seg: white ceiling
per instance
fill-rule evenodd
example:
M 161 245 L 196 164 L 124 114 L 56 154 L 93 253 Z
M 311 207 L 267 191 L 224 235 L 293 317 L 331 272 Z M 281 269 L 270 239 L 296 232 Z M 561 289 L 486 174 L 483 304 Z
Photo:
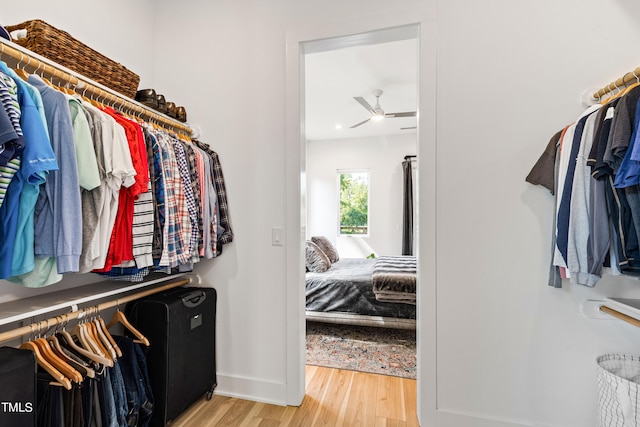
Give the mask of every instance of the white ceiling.
M 375 106 L 375 97 L 371 91 L 378 89 L 384 90 L 379 103 L 386 113 L 417 111 L 417 39 L 404 40 L 340 48 L 305 55 L 305 78 L 306 132 L 307 140 L 324 140 L 415 133 L 415 130 L 403 130 L 399 128 L 416 126 L 416 117 L 400 118 L 386 118 L 378 122 L 370 121 L 356 128 L 349 129 L 354 125 L 367 119 L 370 115 L 353 97 L 359 96 L 365 98 L 370 105 Z M 341 125 L 343 129 L 336 129 L 336 125 Z

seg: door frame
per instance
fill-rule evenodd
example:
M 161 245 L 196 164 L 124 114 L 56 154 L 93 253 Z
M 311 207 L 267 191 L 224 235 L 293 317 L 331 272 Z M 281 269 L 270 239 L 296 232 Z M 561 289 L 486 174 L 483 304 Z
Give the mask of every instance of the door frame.
M 416 18 L 416 14 L 399 12 L 393 16 L 379 16 L 374 19 L 354 19 L 288 31 L 286 37 L 286 198 L 287 202 L 285 237 L 286 259 L 286 347 L 287 405 L 299 406 L 305 394 L 305 345 L 304 280 L 304 245 L 306 233 L 306 152 L 304 94 L 304 55 L 320 41 L 339 38 L 347 42 L 386 30 L 409 26 L 417 29 L 418 51 L 418 112 L 417 117 L 418 205 L 416 223 L 418 266 L 417 360 L 418 364 L 417 386 L 418 390 L 417 412 L 420 425 L 427 427 L 435 425 L 437 405 L 436 324 L 436 135 L 436 30 L 434 9 L 428 7 L 427 16 Z

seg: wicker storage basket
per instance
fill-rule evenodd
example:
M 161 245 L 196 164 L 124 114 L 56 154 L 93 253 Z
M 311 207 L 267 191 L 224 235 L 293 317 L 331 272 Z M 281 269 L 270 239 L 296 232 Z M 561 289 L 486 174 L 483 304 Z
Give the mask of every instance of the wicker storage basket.
M 15 25 L 5 27 L 9 32 L 20 29 L 25 29 L 27 33 L 25 38 L 14 40 L 14 42 L 32 51 L 118 92 L 130 98 L 134 98 L 139 84 L 140 77 L 120 64 L 115 62 L 77 40 L 64 31 L 55 28 L 41 20 L 31 20 Z

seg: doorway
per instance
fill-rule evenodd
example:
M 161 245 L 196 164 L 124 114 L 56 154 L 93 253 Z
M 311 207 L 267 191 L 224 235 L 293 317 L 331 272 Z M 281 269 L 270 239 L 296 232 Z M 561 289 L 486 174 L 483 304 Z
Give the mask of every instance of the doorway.
M 418 297 L 420 309 L 418 315 L 418 350 L 417 407 L 419 420 L 430 420 L 437 416 L 437 338 L 436 249 L 437 149 L 436 113 L 437 101 L 436 78 L 437 41 L 434 9 L 427 6 L 423 12 L 370 17 L 366 20 L 346 20 L 312 27 L 304 26 L 288 31 L 286 37 L 286 140 L 286 190 L 288 202 L 286 208 L 287 225 L 285 230 L 286 272 L 287 290 L 286 294 L 287 314 L 285 322 L 287 355 L 285 362 L 287 375 L 286 400 L 288 405 L 299 406 L 305 395 L 305 292 L 301 285 L 305 279 L 304 262 L 306 230 L 306 153 L 304 85 L 304 55 L 312 46 L 311 41 L 333 40 L 337 49 L 339 41 L 355 43 L 363 38 L 382 34 L 375 29 L 386 28 L 393 29 L 411 27 L 419 42 L 418 129 L 418 162 L 421 171 L 417 178 L 419 194 L 419 218 L 416 224 L 417 251 L 420 255 Z M 355 36 L 336 39 L 333 37 L 350 34 Z
M 403 216 L 407 170 L 402 166 L 407 159 L 415 160 L 417 151 L 417 121 L 418 31 L 417 24 L 357 34 L 303 43 L 301 110 L 305 112 L 302 141 L 305 146 L 302 170 L 306 183 L 303 190 L 305 203 L 301 203 L 301 214 L 306 230 L 303 240 L 308 240 L 313 236 L 326 236 L 342 258 L 363 258 L 387 255 L 417 255 L 410 242 L 410 253 L 406 253 L 406 226 L 413 232 L 413 228 Z M 360 207 L 357 216 L 363 223 L 346 224 L 340 213 L 344 206 L 340 196 L 345 170 L 366 175 L 366 190 L 360 198 L 368 198 Z M 379 338 L 407 336 L 406 331 L 393 333 L 389 327 L 408 327 L 404 311 L 399 319 L 365 314 L 346 317 L 348 323 L 355 322 L 354 333 L 361 336 L 368 330 Z M 360 361 L 366 372 L 389 374 L 415 378 L 415 335 L 413 335 L 413 357 L 403 348 L 404 354 L 394 354 L 395 364 L 402 358 L 403 368 L 385 371 L 386 367 Z M 412 161 L 409 176 L 414 178 L 410 209 L 412 219 L 418 221 L 413 207 L 417 205 L 416 161 Z M 359 356 L 356 351 L 342 357 L 331 357 L 333 366 L 340 368 L 340 359 L 349 361 L 343 369 L 359 365 L 351 359 Z M 335 321 L 335 317 L 345 317 L 331 313 L 318 313 L 319 317 Z M 327 326 L 327 330 L 344 332 L 345 328 Z M 314 333 L 323 324 L 314 323 Z M 414 328 L 416 306 L 413 310 Z

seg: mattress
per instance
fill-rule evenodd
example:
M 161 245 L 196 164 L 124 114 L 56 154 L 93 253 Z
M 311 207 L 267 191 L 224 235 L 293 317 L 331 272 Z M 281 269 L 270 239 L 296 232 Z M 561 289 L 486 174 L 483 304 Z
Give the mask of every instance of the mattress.
M 376 259 L 344 258 L 333 264 L 325 273 L 306 272 L 306 303 L 307 319 L 326 321 L 332 321 L 338 323 L 369 324 L 377 326 L 402 327 L 415 327 L 416 311 L 416 306 L 412 304 L 385 302 L 378 301 L 373 291 L 372 275 Z

